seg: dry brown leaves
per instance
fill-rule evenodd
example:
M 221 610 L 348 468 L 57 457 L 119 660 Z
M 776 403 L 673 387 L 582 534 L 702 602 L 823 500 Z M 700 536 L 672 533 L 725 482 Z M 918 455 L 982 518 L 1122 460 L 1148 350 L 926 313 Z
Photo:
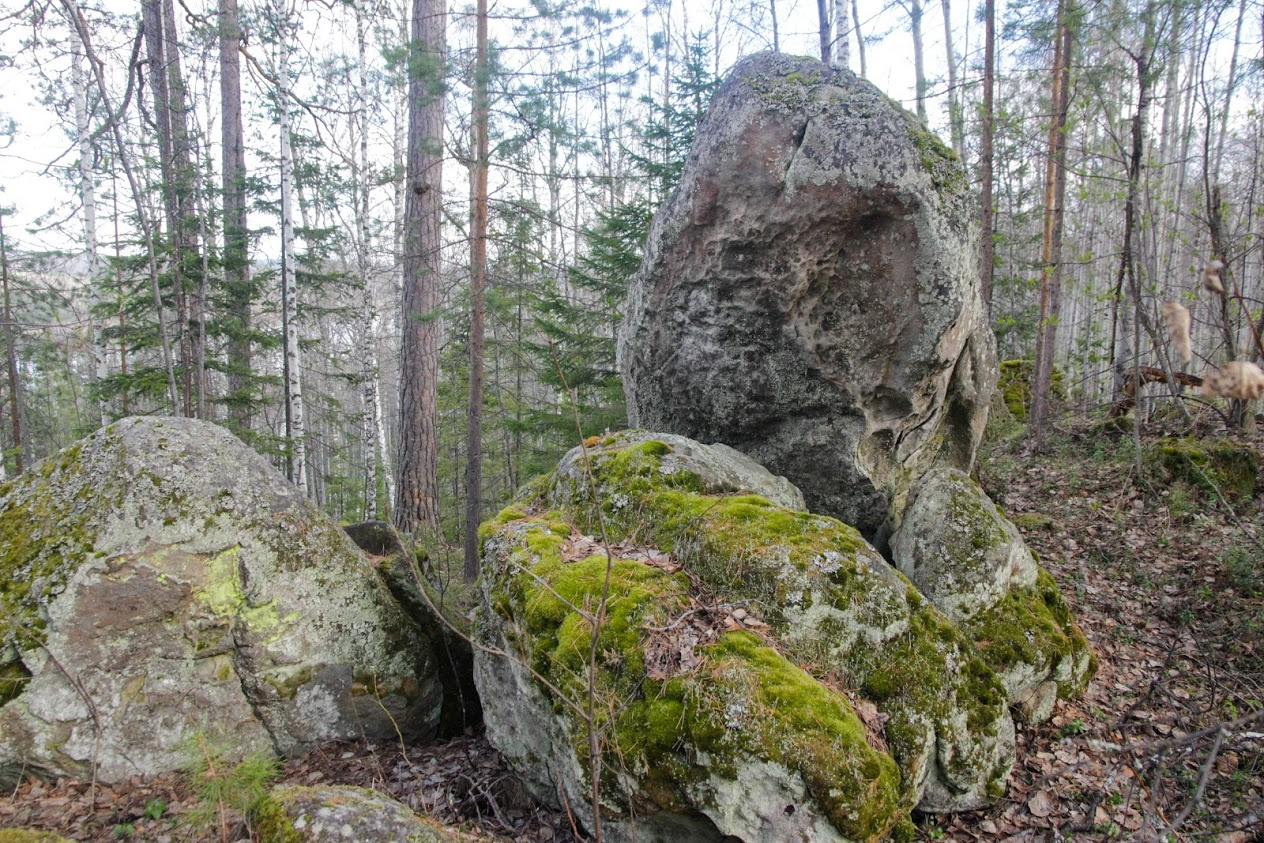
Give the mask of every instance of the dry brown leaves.
M 1129 461 L 1091 458 L 1102 442 L 1086 436 L 1050 457 L 1026 455 L 1006 471 L 984 465 L 985 486 L 1011 517 L 1042 514 L 1023 535 L 1058 581 L 1099 658 L 1098 675 L 1082 698 L 1060 705 L 1050 724 L 1018 728 L 1019 759 L 1005 800 L 988 811 L 928 819 L 949 840 L 1155 840 L 1189 805 L 1214 744 L 1214 735 L 1190 737 L 1260 706 L 1264 700 L 1264 594 L 1241 592 L 1227 573 L 1225 557 L 1253 546 L 1241 528 L 1218 509 L 1213 497 L 1150 486 L 1134 478 Z M 1180 827 L 1178 839 L 1238 841 L 1257 839 L 1264 827 L 1264 739 L 1251 739 L 1250 730 L 1264 732 L 1264 722 L 1227 736 L 1209 767 L 1202 795 Z M 1236 508 L 1247 532 L 1260 535 L 1264 512 L 1258 497 Z

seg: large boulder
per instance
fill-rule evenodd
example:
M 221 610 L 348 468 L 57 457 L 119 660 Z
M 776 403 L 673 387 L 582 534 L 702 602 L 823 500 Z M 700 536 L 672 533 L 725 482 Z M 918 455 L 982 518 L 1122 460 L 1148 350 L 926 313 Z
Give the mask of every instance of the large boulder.
M 335 738 L 425 736 L 434 732 L 442 700 L 429 640 L 391 595 L 379 575 L 341 530 L 259 456 L 222 428 L 195 420 L 130 418 L 99 431 L 0 488 L 0 632 L 9 699 L 0 710 L 0 782 L 26 773 L 88 777 L 109 782 L 180 767 L 188 762 L 199 740 L 229 758 L 264 749 L 290 755 Z
M 898 520 L 911 483 L 934 463 L 969 469 L 982 433 L 996 376 L 995 345 L 979 296 L 977 208 L 956 157 L 910 115 L 862 78 L 807 58 L 761 53 L 738 62 L 719 90 L 702 125 L 678 186 L 659 211 L 651 228 L 643 265 L 632 281 L 617 346 L 633 424 L 735 447 L 802 488 L 810 509 L 835 516 L 880 541 Z
M 752 491 L 769 485 L 763 468 L 745 478 L 708 479 L 707 445 L 637 431 L 601 438 L 569 453 L 552 475 L 483 528 L 483 597 L 475 664 L 489 738 L 544 801 L 555 801 L 560 787 L 568 804 L 589 822 L 587 710 L 592 619 L 606 584 L 607 556 L 600 535 L 610 541 L 608 613 L 597 644 L 598 662 L 592 676 L 605 774 L 601 779 L 604 814 L 617 833 L 644 839 L 865 840 L 905 827 L 908 810 L 945 811 L 976 808 L 1001 795 L 1014 759 L 1014 734 L 1003 685 L 961 630 L 929 603 L 852 528 L 835 519 L 782 506 Z
M 1051 716 L 1056 700 L 1080 693 L 1095 671 L 1095 656 L 1051 576 L 1040 567 L 1016 528 L 968 475 L 954 469 L 935 469 L 918 482 L 902 522 L 891 541 L 892 558 L 896 566 L 975 643 L 979 653 L 1004 683 L 1010 702 L 1025 721 L 1040 722 Z

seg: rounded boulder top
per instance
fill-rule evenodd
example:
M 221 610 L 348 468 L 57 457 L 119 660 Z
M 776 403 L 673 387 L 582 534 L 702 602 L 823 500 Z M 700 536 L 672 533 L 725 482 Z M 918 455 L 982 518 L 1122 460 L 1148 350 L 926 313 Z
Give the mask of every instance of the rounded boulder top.
M 619 357 L 634 424 L 735 447 L 803 489 L 809 508 L 839 517 L 872 537 L 897 520 L 913 481 L 935 464 L 970 468 L 996 378 L 995 345 L 979 296 L 976 207 L 957 156 L 903 109 L 862 78 L 811 59 L 764 53 L 744 59 L 732 69 L 711 104 L 677 187 L 655 216 L 641 269 L 632 280 L 619 339 Z

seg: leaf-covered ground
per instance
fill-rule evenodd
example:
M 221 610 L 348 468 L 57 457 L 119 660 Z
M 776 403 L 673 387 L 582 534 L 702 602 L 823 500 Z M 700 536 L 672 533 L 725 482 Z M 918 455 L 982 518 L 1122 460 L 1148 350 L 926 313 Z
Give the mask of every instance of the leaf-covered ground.
M 925 839 L 967 841 L 1184 839 L 1242 841 L 1264 838 L 1264 496 L 1228 501 L 1192 483 L 1146 469 L 1138 472 L 1130 433 L 1097 428 L 1060 435 L 1046 454 L 1029 454 L 1020 440 L 994 447 L 981 463 L 980 477 L 988 491 L 1016 522 L 1062 587 L 1099 656 L 1099 673 L 1082 699 L 1060 705 L 1050 724 L 1019 728 L 1019 758 L 1006 799 L 985 812 L 919 818 Z M 473 737 L 416 747 L 336 743 L 284 765 L 280 779 L 300 784 L 351 784 L 377 788 L 464 831 L 465 839 L 574 840 L 567 814 L 536 807 L 485 740 Z M 187 822 L 195 805 L 184 782 L 175 775 L 108 786 L 80 782 L 28 783 L 0 802 L 0 826 L 25 826 L 56 831 L 78 841 L 249 841 L 250 829 L 231 816 L 210 829 Z M 1171 439 L 1158 429 L 1144 434 L 1144 449 Z M 1264 435 L 1245 443 L 1261 453 Z

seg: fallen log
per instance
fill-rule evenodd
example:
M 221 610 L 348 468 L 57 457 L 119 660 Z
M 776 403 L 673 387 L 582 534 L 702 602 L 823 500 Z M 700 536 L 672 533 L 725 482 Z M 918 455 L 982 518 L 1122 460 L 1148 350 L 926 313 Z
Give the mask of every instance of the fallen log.
M 1124 384 L 1123 397 L 1111 407 L 1109 418 L 1115 418 L 1123 415 L 1135 405 L 1138 379 L 1138 373 L 1142 384 L 1166 381 L 1166 376 L 1161 368 L 1155 367 L 1143 366 L 1136 369 L 1130 370 Z M 1203 385 L 1203 378 L 1183 372 L 1173 372 L 1173 377 L 1176 382 L 1184 386 L 1199 387 Z

